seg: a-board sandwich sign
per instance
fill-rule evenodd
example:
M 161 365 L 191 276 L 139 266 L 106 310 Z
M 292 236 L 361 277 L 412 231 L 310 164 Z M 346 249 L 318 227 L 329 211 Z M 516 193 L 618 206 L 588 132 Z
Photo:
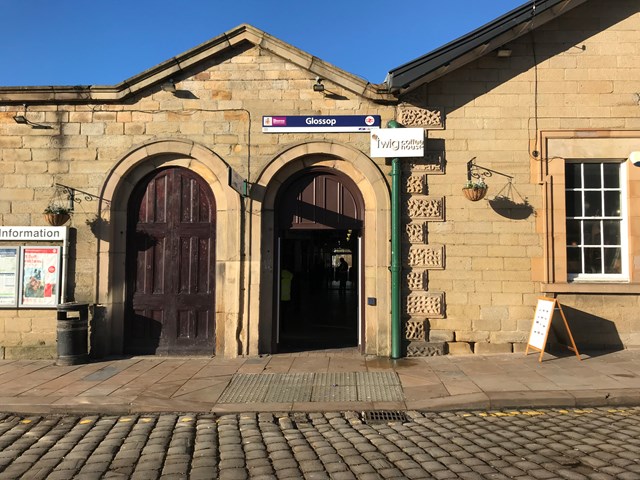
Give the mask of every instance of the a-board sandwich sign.
M 562 325 L 557 328 L 566 330 L 568 340 L 568 344 L 564 346 L 575 353 L 579 360 L 581 360 L 580 355 L 573 339 L 567 320 L 560 304 L 556 299 L 544 298 L 539 298 L 537 304 L 528 342 L 525 351 L 526 356 L 531 348 L 540 352 L 539 360 L 541 363 L 548 340 L 548 336 L 554 320 L 554 315 L 557 311 L 562 321 Z

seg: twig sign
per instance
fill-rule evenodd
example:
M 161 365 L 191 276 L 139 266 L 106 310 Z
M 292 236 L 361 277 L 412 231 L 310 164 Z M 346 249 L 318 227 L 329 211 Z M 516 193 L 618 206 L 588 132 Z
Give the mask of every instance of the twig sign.
M 540 351 L 539 361 L 541 362 L 547 342 L 548 334 L 552 324 L 554 313 L 557 310 L 560 314 L 567 333 L 570 345 L 565 345 L 565 347 L 574 352 L 580 361 L 580 355 L 576 346 L 560 303 L 556 299 L 540 298 L 538 301 L 532 326 L 527 346 L 524 354 L 527 355 L 530 348 Z

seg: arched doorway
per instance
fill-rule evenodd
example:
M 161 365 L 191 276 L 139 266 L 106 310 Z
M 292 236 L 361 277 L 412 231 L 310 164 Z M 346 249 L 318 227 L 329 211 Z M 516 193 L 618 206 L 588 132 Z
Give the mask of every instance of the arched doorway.
M 357 346 L 361 344 L 362 259 L 364 224 L 364 202 L 356 185 L 345 175 L 333 169 L 318 167 L 305 170 L 289 179 L 283 186 L 276 200 L 276 235 L 277 257 L 275 273 L 276 279 L 276 317 L 274 337 L 279 351 L 296 351 Z
M 186 168 L 173 166 L 152 171 L 138 183 L 131 195 L 127 212 L 128 217 L 126 267 L 126 300 L 124 330 L 124 348 L 127 353 L 141 354 L 212 355 L 215 349 L 215 216 L 216 209 L 213 195 L 210 188 L 202 178 Z

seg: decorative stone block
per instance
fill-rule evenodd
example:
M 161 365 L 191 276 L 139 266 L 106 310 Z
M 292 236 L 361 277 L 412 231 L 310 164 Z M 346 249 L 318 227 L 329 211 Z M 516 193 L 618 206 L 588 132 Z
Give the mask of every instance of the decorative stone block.
M 407 297 L 406 312 L 409 316 L 425 317 L 432 318 L 444 318 L 444 295 L 441 291 L 440 293 L 428 293 L 412 294 Z
M 427 290 L 428 280 L 427 275 L 428 277 L 427 271 L 412 271 L 407 274 L 406 279 L 406 284 L 409 290 L 414 291 L 422 291 Z
M 408 265 L 411 267 L 419 267 L 429 269 L 444 269 L 444 246 L 424 246 L 418 247 L 412 246 L 409 251 L 408 256 Z
M 406 225 L 406 231 L 409 243 L 423 244 L 426 243 L 426 227 L 425 223 L 410 223 Z
M 408 340 L 417 340 L 424 341 L 426 337 L 425 320 L 410 320 L 406 322 L 405 329 L 405 338 Z
M 412 175 L 406 178 L 406 193 L 411 194 L 423 194 L 425 189 L 426 184 L 424 175 Z
M 444 221 L 444 198 L 440 197 L 436 198 L 432 197 L 413 197 L 407 200 L 407 213 L 410 218 L 421 218 L 430 221 Z
M 404 103 L 398 106 L 398 121 L 406 127 L 421 127 L 427 129 L 444 129 L 443 113 L 441 108 L 423 108 Z
M 417 357 L 440 356 L 445 355 L 445 343 L 418 341 L 412 341 L 407 345 L 406 352 L 406 357 Z

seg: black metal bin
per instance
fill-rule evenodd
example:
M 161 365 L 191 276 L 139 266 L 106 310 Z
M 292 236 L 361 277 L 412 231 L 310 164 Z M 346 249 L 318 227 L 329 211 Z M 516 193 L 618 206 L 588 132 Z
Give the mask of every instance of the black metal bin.
M 62 366 L 76 365 L 88 362 L 88 303 L 67 303 L 59 304 L 57 308 L 57 352 L 58 356 L 56 364 Z

